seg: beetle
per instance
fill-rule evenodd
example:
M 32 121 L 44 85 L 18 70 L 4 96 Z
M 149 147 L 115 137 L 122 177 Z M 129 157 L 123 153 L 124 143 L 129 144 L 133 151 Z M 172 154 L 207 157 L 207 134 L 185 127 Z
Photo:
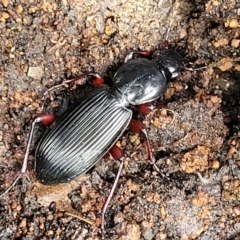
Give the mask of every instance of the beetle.
M 112 147 L 128 126 L 132 118 L 132 111 L 129 107 L 132 105 L 139 105 L 150 102 L 159 98 L 165 91 L 168 83 L 172 78 L 177 76 L 180 71 L 183 67 L 183 62 L 182 58 L 176 51 L 167 49 L 155 59 L 151 60 L 144 58 L 138 58 L 127 60 L 116 73 L 113 79 L 113 86 L 111 87 L 104 85 L 94 89 L 86 99 L 77 102 L 58 118 L 50 128 L 45 132 L 36 149 L 35 160 L 35 169 L 36 175 L 40 182 L 44 184 L 53 184 L 64 183 L 69 181 L 84 173 L 96 164 Z
M 78 84 L 88 79 L 89 75 L 94 77 L 95 85 L 101 85 L 96 88 L 88 95 L 76 102 L 60 116 L 55 120 L 55 116 L 48 114 L 41 115 L 34 120 L 32 124 L 22 168 L 21 173 L 10 187 L 4 194 L 12 188 L 17 180 L 26 172 L 28 155 L 33 136 L 34 127 L 36 123 L 40 122 L 46 125 L 52 124 L 46 131 L 37 146 L 35 153 L 35 170 L 36 176 L 41 183 L 46 184 L 56 184 L 68 182 L 84 173 L 94 166 L 106 153 L 110 151 L 114 158 L 118 158 L 121 162 L 119 169 L 114 182 L 113 187 L 106 201 L 102 210 L 102 239 L 104 239 L 104 215 L 115 189 L 123 167 L 124 155 L 122 151 L 114 146 L 116 142 L 125 130 L 130 124 L 136 132 L 143 132 L 147 140 L 148 154 L 151 162 L 158 171 L 159 171 L 153 160 L 149 142 L 146 131 L 142 125 L 136 122 L 131 122 L 133 112 L 131 106 L 143 106 L 145 113 L 147 104 L 159 98 L 166 90 L 168 83 L 179 75 L 181 71 L 185 68 L 183 57 L 175 50 L 167 48 L 161 51 L 156 51 L 149 60 L 150 52 L 146 51 L 140 52 L 132 52 L 125 58 L 125 62 L 118 70 L 113 78 L 113 84 L 111 87 L 103 84 L 103 80 L 98 73 L 87 74 L 72 80 L 68 80 L 56 87 L 68 84 Z M 142 57 L 133 58 L 135 54 L 142 56 Z

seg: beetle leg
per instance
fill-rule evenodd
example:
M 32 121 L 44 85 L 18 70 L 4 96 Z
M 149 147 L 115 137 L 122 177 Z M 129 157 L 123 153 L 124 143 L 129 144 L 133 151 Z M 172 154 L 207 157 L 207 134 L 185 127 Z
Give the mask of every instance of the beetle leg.
M 29 154 L 31 144 L 34 133 L 35 125 L 40 122 L 44 125 L 47 126 L 51 125 L 55 120 L 55 115 L 51 114 L 40 114 L 33 122 L 31 128 L 31 130 L 29 135 L 28 140 L 26 151 L 24 157 L 23 163 L 21 171 L 21 174 L 26 173 L 27 167 L 27 162 Z
M 150 113 L 152 111 L 156 109 L 160 109 L 164 107 L 165 105 L 165 103 L 161 100 L 157 100 L 153 102 L 146 103 L 136 106 L 136 108 L 138 111 L 138 112 L 146 115 Z
M 138 112 L 146 115 L 150 113 L 151 112 L 156 109 L 160 109 L 164 107 L 166 105 L 164 101 L 163 100 L 159 98 L 160 99 L 158 99 L 154 101 L 142 104 L 136 106 L 136 108 Z
M 65 80 L 62 84 L 63 85 L 81 85 L 85 84 L 90 81 L 90 83 L 94 86 L 100 86 L 104 84 L 104 81 L 102 77 L 97 73 L 93 73 L 95 72 L 92 73 L 84 74 L 75 78 L 69 80 Z M 92 79 L 94 80 L 89 80 L 89 76 L 95 77 Z
M 148 57 L 152 54 L 151 53 L 150 51 L 133 51 L 129 53 L 126 57 L 124 61 L 125 63 L 130 60 L 133 59 L 134 55 L 139 55 L 143 57 Z
M 148 114 L 155 109 L 156 109 L 156 106 L 150 102 L 151 103 L 145 103 L 137 106 L 137 108 L 138 112 L 139 112 L 143 114 Z
M 169 180 L 170 180 L 169 178 L 162 173 L 158 167 L 155 162 L 155 159 L 153 155 L 150 142 L 147 131 L 144 125 L 140 122 L 133 119 L 132 119 L 129 126 L 134 132 L 140 134 L 142 133 L 144 136 L 146 142 L 146 146 L 148 155 L 148 159 L 153 166 L 154 166 L 155 170 L 159 173 L 165 178 Z
M 47 94 L 53 90 L 54 90 L 61 87 L 67 87 L 73 85 L 82 85 L 86 84 L 89 80 L 90 75 L 91 76 L 94 77 L 92 81 L 90 81 L 93 86 L 99 86 L 105 83 L 102 77 L 97 73 L 93 73 L 95 72 L 91 73 L 85 74 L 79 76 L 72 79 L 66 80 L 64 81 L 60 84 L 54 86 L 48 89 L 43 95 L 42 100 L 44 100 Z
M 120 177 L 124 162 L 125 158 L 124 152 L 117 146 L 115 144 L 109 151 L 110 155 L 115 159 L 117 159 L 120 161 L 120 165 L 116 176 L 114 182 L 114 183 L 110 192 L 107 199 L 104 204 L 101 213 L 102 217 L 101 226 L 101 231 L 102 237 L 101 235 L 102 240 L 106 238 L 104 237 L 105 229 L 105 214 L 108 207 L 110 201 L 113 195 Z
M 129 126 L 133 132 L 138 133 L 138 134 L 143 133 L 146 141 L 146 145 L 148 154 L 148 159 L 150 160 L 151 164 L 153 164 L 157 171 L 159 171 L 158 167 L 156 166 L 154 157 L 153 156 L 151 148 L 150 143 L 147 132 L 144 125 L 140 122 L 133 119 L 132 119 Z
M 16 184 L 21 177 L 26 173 L 27 169 L 27 165 L 29 154 L 30 148 L 32 141 L 34 133 L 34 131 L 36 123 L 37 123 L 41 122 L 43 125 L 48 126 L 55 120 L 55 116 L 51 114 L 40 114 L 32 123 L 30 133 L 29 133 L 27 145 L 22 166 L 20 173 L 14 181 L 0 196 L 1 197 L 10 191 Z

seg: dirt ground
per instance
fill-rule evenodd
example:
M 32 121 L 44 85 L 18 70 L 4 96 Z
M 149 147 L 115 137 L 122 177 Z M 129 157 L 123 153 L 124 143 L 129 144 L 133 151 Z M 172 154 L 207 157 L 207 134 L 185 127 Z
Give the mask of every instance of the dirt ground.
M 127 157 L 119 184 L 106 215 L 106 239 L 134 240 L 191 239 L 240 239 L 240 114 L 240 2 L 236 0 L 154 1 L 116 0 L 99 2 L 95 0 L 83 1 L 71 0 L 20 1 L 0 0 L 0 52 L 0 88 L 1 92 L 0 111 L 0 194 L 10 185 L 20 171 L 32 120 L 42 109 L 42 95 L 48 88 L 63 81 L 87 72 L 100 72 L 108 83 L 130 50 L 155 50 L 161 47 L 165 38 L 167 28 L 171 25 L 169 40 L 185 58 L 189 67 L 209 66 L 204 70 L 190 72 L 186 70 L 175 81 L 171 82 L 163 98 L 165 103 L 163 109 L 158 109 L 145 116 L 136 114 L 135 118 L 141 119 L 147 127 L 157 165 L 166 177 L 161 176 L 148 162 L 143 139 L 129 130 L 120 138 L 118 143 L 126 153 Z M 0 198 L 0 239 L 89 239 L 100 239 L 101 208 L 111 188 L 119 164 L 112 160 L 102 160 L 91 170 L 70 184 L 41 188 L 34 175 L 34 143 L 29 158 L 28 178 L 23 177 L 12 190 Z M 45 112 L 61 113 L 79 94 L 85 94 L 85 87 L 72 91 L 62 89 L 53 93 L 45 102 Z M 92 225 L 70 215 L 71 211 L 87 220 L 91 221 Z M 43 130 L 41 126 L 36 133 L 35 142 L 41 135 Z

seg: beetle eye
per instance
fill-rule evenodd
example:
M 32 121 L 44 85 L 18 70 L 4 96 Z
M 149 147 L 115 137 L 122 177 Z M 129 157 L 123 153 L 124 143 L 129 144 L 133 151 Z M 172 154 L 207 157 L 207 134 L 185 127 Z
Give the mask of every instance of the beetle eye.
M 175 78 L 180 74 L 178 72 L 174 72 L 173 74 L 172 72 L 171 78 Z

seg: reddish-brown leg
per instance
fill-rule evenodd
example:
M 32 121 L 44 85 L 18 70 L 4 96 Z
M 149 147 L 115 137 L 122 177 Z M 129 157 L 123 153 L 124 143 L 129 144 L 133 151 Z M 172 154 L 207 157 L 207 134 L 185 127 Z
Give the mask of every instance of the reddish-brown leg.
M 132 119 L 129 126 L 132 131 L 139 134 L 143 133 L 143 134 L 145 138 L 148 155 L 148 158 L 151 163 L 155 166 L 155 160 L 153 156 L 151 148 L 149 139 L 144 124 L 143 124 L 140 122 L 133 119 Z
M 88 83 L 86 82 L 90 82 L 93 86 L 100 86 L 104 84 L 104 79 L 97 73 L 87 73 L 89 74 L 84 74 L 77 77 L 69 80 L 65 80 L 61 85 L 66 85 L 64 84 L 71 85 L 82 85 Z M 93 78 L 91 81 L 89 77 L 93 77 Z
M 54 115 L 50 114 L 41 114 L 32 122 L 31 129 L 29 134 L 28 141 L 25 154 L 24 157 L 23 164 L 19 175 L 18 176 L 11 185 L 7 188 L 5 192 L 3 192 L 0 196 L 1 197 L 11 190 L 15 185 L 22 175 L 26 173 L 27 168 L 27 164 L 29 155 L 30 148 L 34 133 L 35 125 L 40 122 L 44 125 L 47 126 L 51 125 L 54 121 L 56 117 Z
M 123 151 L 118 147 L 115 144 L 104 157 L 109 157 L 110 154 L 114 159 L 118 159 L 120 162 L 120 164 L 113 186 L 107 199 L 103 206 L 102 211 L 102 218 L 101 227 L 102 235 L 102 239 L 105 239 L 104 235 L 105 229 L 105 214 L 111 199 L 115 190 L 120 177 L 124 162 L 125 158 Z M 149 139 L 144 125 L 140 122 L 133 119 L 132 119 L 129 126 L 133 132 L 140 134 L 142 133 L 144 135 L 146 143 L 146 146 L 148 154 L 148 158 L 151 163 L 157 171 L 163 175 L 155 163 L 155 160 L 153 156 L 151 148 Z M 147 103 L 139 106 L 140 113 L 147 114 L 158 106 L 158 104 L 156 104 L 152 105 L 151 103 Z
M 139 112 L 143 114 L 147 114 L 146 115 L 148 114 L 155 109 L 160 109 L 164 107 L 165 105 L 165 103 L 161 100 L 155 100 L 155 101 L 147 103 L 142 104 L 137 106 L 138 113 Z
M 156 106 L 155 106 L 151 103 L 146 103 L 144 104 L 138 105 L 137 108 L 138 112 L 143 113 L 141 114 L 146 114 L 146 115 L 148 114 L 156 108 Z
M 148 159 L 153 166 L 154 166 L 155 170 L 161 174 L 161 175 L 169 180 L 169 178 L 164 175 L 160 170 L 157 165 L 156 165 L 154 156 L 153 155 L 151 147 L 150 142 L 147 131 L 142 123 L 133 119 L 132 119 L 129 126 L 133 132 L 140 134 L 141 133 L 143 134 L 145 139 L 147 152 L 148 154 Z

